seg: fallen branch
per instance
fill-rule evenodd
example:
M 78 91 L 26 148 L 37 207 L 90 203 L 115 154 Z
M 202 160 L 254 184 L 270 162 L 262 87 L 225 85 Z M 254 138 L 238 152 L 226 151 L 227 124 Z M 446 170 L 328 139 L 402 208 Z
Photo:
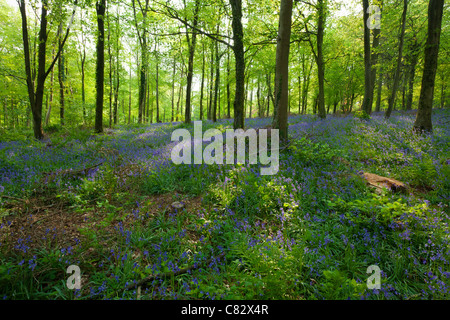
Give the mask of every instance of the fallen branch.
M 215 257 L 211 258 L 200 264 L 195 264 L 183 269 L 181 269 L 175 272 L 168 272 L 160 274 L 154 275 L 149 276 L 135 283 L 131 284 L 124 288 L 127 290 L 137 287 L 141 287 L 143 286 L 147 283 L 152 281 L 156 279 L 161 279 L 169 277 L 174 277 L 188 272 L 188 271 L 196 269 L 203 265 L 208 264 L 215 260 L 222 258 L 225 254 L 226 253 L 221 253 L 221 254 Z
M 0 198 L 3 198 L 13 200 L 20 201 L 25 203 L 29 202 L 27 200 L 23 199 L 10 196 L 4 195 L 0 195 Z
M 59 172 L 48 172 L 50 173 L 44 172 L 43 174 L 44 176 L 53 178 L 57 176 L 66 176 L 64 175 L 76 176 L 82 174 L 86 175 L 90 170 L 98 167 L 104 163 L 102 162 L 97 164 L 86 168 L 80 169 L 74 171 L 74 170 L 67 169 Z

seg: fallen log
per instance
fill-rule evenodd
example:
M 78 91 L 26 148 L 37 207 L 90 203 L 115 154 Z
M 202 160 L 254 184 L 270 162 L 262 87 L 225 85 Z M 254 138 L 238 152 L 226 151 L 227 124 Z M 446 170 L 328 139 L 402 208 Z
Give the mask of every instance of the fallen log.
M 380 190 L 385 189 L 387 189 L 393 192 L 402 192 L 406 191 L 406 187 L 407 188 L 405 184 L 397 180 L 390 178 L 385 177 L 370 173 L 364 172 L 363 171 L 362 175 L 368 184 Z

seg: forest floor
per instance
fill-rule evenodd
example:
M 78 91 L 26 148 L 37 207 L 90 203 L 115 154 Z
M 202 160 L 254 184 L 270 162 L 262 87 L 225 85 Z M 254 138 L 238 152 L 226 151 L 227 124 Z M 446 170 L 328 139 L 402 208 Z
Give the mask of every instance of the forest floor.
M 322 121 L 311 115 L 289 117 L 289 134 L 296 139 L 280 154 L 280 171 L 274 176 L 260 176 L 260 165 L 176 165 L 171 162 L 171 135 L 174 129 L 185 128 L 193 133 L 193 126 L 180 123 L 126 126 L 117 126 L 100 135 L 93 135 L 91 129 L 50 127 L 44 142 L 30 140 L 31 132 L 0 132 L 0 299 L 349 299 L 446 299 L 450 297 L 449 247 L 450 143 L 449 110 L 436 110 L 433 116 L 434 135 L 416 135 L 411 132 L 415 114 L 397 112 L 387 121 L 378 113 L 369 122 L 353 117 L 330 117 Z M 377 189 L 367 184 L 361 173 L 371 173 L 401 181 L 407 186 L 404 192 Z M 67 286 L 70 265 L 79 266 L 81 273 L 81 289 L 70 290 Z M 378 290 L 368 285 L 368 267 L 376 265 L 381 271 L 381 286 Z M 232 120 L 221 120 L 216 123 L 203 121 L 203 130 L 215 128 L 221 131 L 232 127 Z M 247 128 L 260 128 L 270 125 L 271 119 L 246 119 Z

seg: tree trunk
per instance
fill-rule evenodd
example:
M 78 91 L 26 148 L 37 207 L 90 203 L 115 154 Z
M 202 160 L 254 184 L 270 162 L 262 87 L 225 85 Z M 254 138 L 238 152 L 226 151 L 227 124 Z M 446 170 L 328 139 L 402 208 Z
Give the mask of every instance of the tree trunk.
M 34 81 L 32 80 L 29 41 L 25 0 L 20 0 L 19 7 L 22 19 L 22 35 L 24 51 L 27 87 L 33 118 L 33 129 L 35 138 L 39 140 L 43 139 L 42 120 L 42 107 L 44 87 L 45 77 L 45 61 L 47 34 L 47 1 L 43 0 L 41 11 L 41 15 L 39 35 L 38 64 L 37 86 L 35 90 Z
M 230 96 L 230 55 L 228 49 L 227 51 L 227 82 L 226 86 L 227 104 L 227 118 L 231 118 L 231 113 L 230 109 L 231 105 Z
M 159 63 L 157 60 L 156 69 L 156 122 L 159 123 L 160 123 L 160 118 L 159 101 Z
M 372 71 L 370 39 L 370 30 L 368 24 L 369 15 L 368 11 L 369 5 L 369 0 L 363 0 L 363 9 L 364 31 L 364 65 L 365 69 L 364 78 L 364 98 L 362 108 L 362 110 L 369 114 L 371 113 L 371 109 L 373 97 L 372 75 Z
M 414 42 L 411 49 L 408 74 L 408 91 L 406 101 L 406 110 L 411 110 L 412 108 L 413 96 L 414 87 L 415 73 L 418 60 L 418 58 L 420 47 L 418 44 L 416 38 L 415 40 L 415 44 Z
M 253 91 L 251 87 L 251 86 L 250 84 L 250 88 L 249 90 L 250 94 L 249 107 L 249 118 L 252 118 L 252 114 L 253 98 Z
M 282 0 L 280 5 L 279 26 L 277 41 L 275 78 L 275 98 L 273 126 L 274 128 L 279 129 L 280 139 L 282 141 L 287 141 L 288 137 L 288 126 L 287 122 L 288 118 L 289 80 L 289 53 L 290 47 L 291 25 L 293 1 L 291 0 Z
M 186 34 L 188 44 L 189 54 L 188 66 L 187 77 L 186 95 L 185 118 L 185 123 L 191 123 L 191 97 L 193 73 L 193 64 L 195 52 L 196 41 L 198 20 L 200 5 L 200 0 L 195 0 L 194 18 L 193 23 L 192 37 L 192 41 L 190 41 L 188 31 Z
M 382 82 L 383 78 L 381 72 L 378 77 L 377 99 L 376 102 L 375 111 L 378 112 L 380 111 L 381 106 L 381 102 L 382 86 Z
M 86 52 L 84 48 L 83 53 L 81 60 L 81 76 L 82 104 L 83 123 L 87 122 L 86 121 L 86 104 L 85 85 L 85 66 Z
M 211 48 L 210 46 L 211 51 L 210 64 L 210 68 L 209 87 L 209 95 L 208 104 L 207 115 L 207 119 L 210 120 L 212 119 L 213 100 L 213 96 L 214 76 L 214 57 L 213 42 L 211 42 Z
M 96 5 L 98 31 L 96 51 L 97 58 L 96 67 L 96 105 L 95 128 L 95 133 L 103 133 L 103 112 L 104 90 L 104 44 L 105 40 L 104 38 L 105 34 L 104 19 L 106 8 L 106 0 L 99 0 Z
M 62 127 L 64 124 L 65 98 L 64 95 L 65 88 L 64 86 L 65 76 L 65 62 L 64 49 L 62 49 L 58 61 L 58 78 L 60 94 L 60 123 Z M 63 27 L 61 22 L 59 26 L 58 33 L 58 41 L 59 47 L 61 47 L 62 35 L 63 30 L 62 29 Z
M 318 17 L 317 40 L 317 61 L 318 75 L 319 85 L 318 108 L 318 113 L 321 120 L 326 118 L 325 106 L 324 93 L 324 73 L 323 48 L 323 43 L 325 20 L 325 4 L 324 0 L 318 0 L 317 6 L 318 10 Z
M 174 119 L 174 112 L 175 112 L 174 108 L 175 106 L 174 102 L 175 88 L 175 83 L 176 65 L 176 60 L 175 55 L 173 59 L 172 76 L 172 89 L 171 106 L 171 120 L 173 123 Z
M 204 89 L 205 70 L 205 46 L 203 42 L 202 47 L 202 53 L 203 51 L 202 58 L 202 75 L 201 82 L 200 95 L 200 99 L 199 108 L 200 108 L 199 112 L 200 112 L 199 116 L 200 120 L 203 120 L 203 107 Z
M 131 93 L 132 83 L 132 73 L 131 62 L 131 58 L 130 60 L 130 64 L 129 81 L 129 95 L 128 112 L 128 124 L 132 123 L 131 122 L 131 109 L 132 97 Z
M 425 48 L 425 57 L 422 84 L 417 115 L 414 125 L 414 130 L 418 132 L 432 132 L 432 117 L 433 99 L 436 73 L 439 49 L 444 2 L 444 0 L 430 0 L 428 8 L 428 31 L 427 40 Z
M 217 112 L 218 96 L 220 81 L 220 61 L 221 57 L 219 54 L 219 46 L 217 41 L 216 40 L 215 47 L 215 55 L 216 59 L 215 63 L 216 73 L 215 79 L 214 96 L 213 113 L 212 118 L 213 122 L 217 122 Z
M 385 114 L 385 118 L 388 119 L 390 116 L 394 107 L 397 92 L 399 84 L 400 78 L 401 66 L 403 49 L 404 37 L 406 21 L 406 17 L 408 6 L 408 0 L 404 0 L 401 29 L 400 37 L 399 42 L 399 48 L 397 60 L 397 65 L 396 70 L 394 76 L 394 81 L 392 89 L 388 101 L 388 108 Z
M 245 62 L 243 38 L 242 13 L 242 0 L 229 0 L 232 10 L 232 18 L 233 40 L 234 44 L 233 49 L 235 57 L 236 82 L 234 106 L 234 121 L 233 126 L 235 130 L 239 128 L 244 129 L 244 125 L 245 121 L 244 116 L 245 78 Z
M 50 94 L 49 99 L 46 116 L 45 119 L 45 125 L 48 126 L 49 124 L 53 99 L 53 89 L 54 75 L 54 71 L 52 68 L 50 79 Z M 54 59 L 54 48 L 53 46 L 52 53 L 52 59 Z
M 112 64 L 111 43 L 111 32 L 110 21 L 109 10 L 106 10 L 107 22 L 107 27 L 108 33 L 107 37 L 109 62 L 109 74 L 108 72 L 109 80 L 109 95 L 108 93 L 109 101 L 109 128 L 113 127 L 112 126 L 112 105 L 113 79 L 113 72 L 112 68 L 113 62 Z

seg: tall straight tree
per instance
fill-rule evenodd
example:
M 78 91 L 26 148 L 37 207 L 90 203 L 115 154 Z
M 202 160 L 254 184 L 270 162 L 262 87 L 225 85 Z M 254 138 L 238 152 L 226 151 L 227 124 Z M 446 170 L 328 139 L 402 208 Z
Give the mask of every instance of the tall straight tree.
M 235 56 L 236 84 L 234 106 L 234 121 L 233 125 L 234 129 L 244 128 L 245 117 L 244 112 L 245 86 L 245 61 L 243 37 L 242 14 L 242 0 L 229 0 L 232 10 L 232 25 L 234 45 L 232 47 Z
M 326 0 L 318 0 L 317 7 L 318 20 L 317 31 L 317 58 L 316 56 L 317 64 L 319 85 L 318 108 L 318 113 L 320 118 L 324 119 L 326 118 L 325 103 L 324 89 L 325 71 L 325 65 L 323 55 L 323 44 L 325 23 L 326 13 Z
M 65 84 L 64 86 L 65 78 L 65 61 L 64 48 L 61 48 L 61 53 L 58 60 L 58 80 L 60 88 L 60 123 L 62 127 L 64 124 L 65 102 L 65 98 L 64 94 L 65 92 Z M 59 26 L 58 33 L 58 42 L 59 46 L 61 46 L 63 27 L 63 25 L 61 21 Z
M 96 4 L 97 21 L 98 31 L 97 35 L 96 56 L 96 103 L 95 126 L 95 133 L 103 133 L 103 113 L 104 91 L 104 67 L 105 63 L 104 58 L 105 36 L 105 30 L 104 21 L 106 9 L 106 0 L 99 0 Z
M 287 120 L 288 116 L 289 82 L 289 53 L 290 47 L 291 25 L 293 1 L 291 0 L 282 0 L 280 5 L 279 24 L 277 43 L 276 58 L 275 81 L 275 107 L 274 112 L 273 127 L 279 130 L 281 141 L 286 141 L 288 137 L 288 129 Z
M 369 0 L 363 0 L 363 9 L 364 31 L 364 65 L 365 69 L 364 82 L 364 97 L 362 106 L 362 110 L 369 114 L 371 113 L 373 98 L 372 82 L 371 71 L 371 58 L 370 35 L 370 31 L 368 23 L 369 15 Z
M 408 8 L 408 0 L 403 0 L 403 10 L 401 24 L 401 28 L 399 40 L 398 53 L 397 60 L 397 64 L 394 76 L 394 82 L 388 100 L 388 108 L 385 113 L 385 118 L 388 119 L 392 112 L 394 105 L 399 84 L 400 80 L 400 75 L 402 62 L 403 50 L 404 39 L 406 20 L 406 16 Z
M 133 0 L 132 3 L 135 25 L 141 49 L 140 79 L 139 92 L 139 98 L 138 121 L 141 124 L 143 119 L 143 114 L 145 106 L 147 85 L 147 75 L 148 61 L 147 54 L 148 50 L 147 37 L 147 14 L 149 10 L 149 0 L 145 0 L 144 4 L 139 0 L 137 0 L 140 10 L 143 19 L 141 29 L 137 20 L 136 7 L 135 0 Z
M 203 42 L 202 49 L 202 75 L 201 80 L 200 97 L 200 101 L 199 105 L 200 111 L 199 109 L 200 115 L 199 113 L 200 120 L 203 120 L 203 107 L 204 89 L 205 71 L 205 46 Z
M 441 29 L 444 3 L 444 0 L 430 0 L 428 8 L 428 31 L 425 49 L 425 57 L 421 90 L 418 109 L 414 126 L 414 130 L 418 132 L 432 132 L 432 112 L 435 80 L 437 65 L 440 42 Z
M 53 69 L 54 66 L 60 55 L 68 36 L 75 14 L 75 6 L 74 8 L 70 22 L 67 28 L 66 33 L 60 45 L 57 53 L 50 65 L 48 69 L 46 69 L 46 48 L 48 36 L 47 26 L 48 26 L 48 0 L 42 0 L 41 6 L 40 25 L 38 38 L 39 42 L 38 49 L 38 61 L 37 80 L 33 75 L 31 69 L 31 64 L 29 40 L 27 16 L 26 13 L 26 4 L 25 0 L 18 0 L 22 23 L 22 36 L 24 52 L 25 65 L 25 69 L 27 89 L 33 120 L 33 129 L 35 138 L 39 140 L 43 139 L 44 135 L 42 127 L 42 109 L 44 93 L 44 88 L 46 79 Z
M 324 31 L 326 19 L 327 5 L 327 0 L 317 0 L 317 4 L 314 5 L 306 1 L 301 1 L 315 8 L 317 13 L 317 31 L 314 33 L 310 32 L 308 28 L 308 19 L 302 14 L 305 19 L 304 25 L 308 36 L 308 40 L 316 62 L 317 67 L 318 83 L 318 93 L 317 100 L 318 114 L 321 119 L 326 119 L 325 100 L 324 84 L 325 78 L 325 64 L 323 54 L 323 49 Z M 316 43 L 316 47 L 315 49 L 310 37 L 311 34 L 315 34 L 317 39 Z
M 192 39 L 190 38 L 188 30 L 186 30 L 186 35 L 188 46 L 189 55 L 188 64 L 187 78 L 186 95 L 185 118 L 185 123 L 191 123 L 191 105 L 193 70 L 193 63 L 194 59 L 196 42 L 199 13 L 201 1 L 199 0 L 195 0 L 195 4 L 193 22 Z

